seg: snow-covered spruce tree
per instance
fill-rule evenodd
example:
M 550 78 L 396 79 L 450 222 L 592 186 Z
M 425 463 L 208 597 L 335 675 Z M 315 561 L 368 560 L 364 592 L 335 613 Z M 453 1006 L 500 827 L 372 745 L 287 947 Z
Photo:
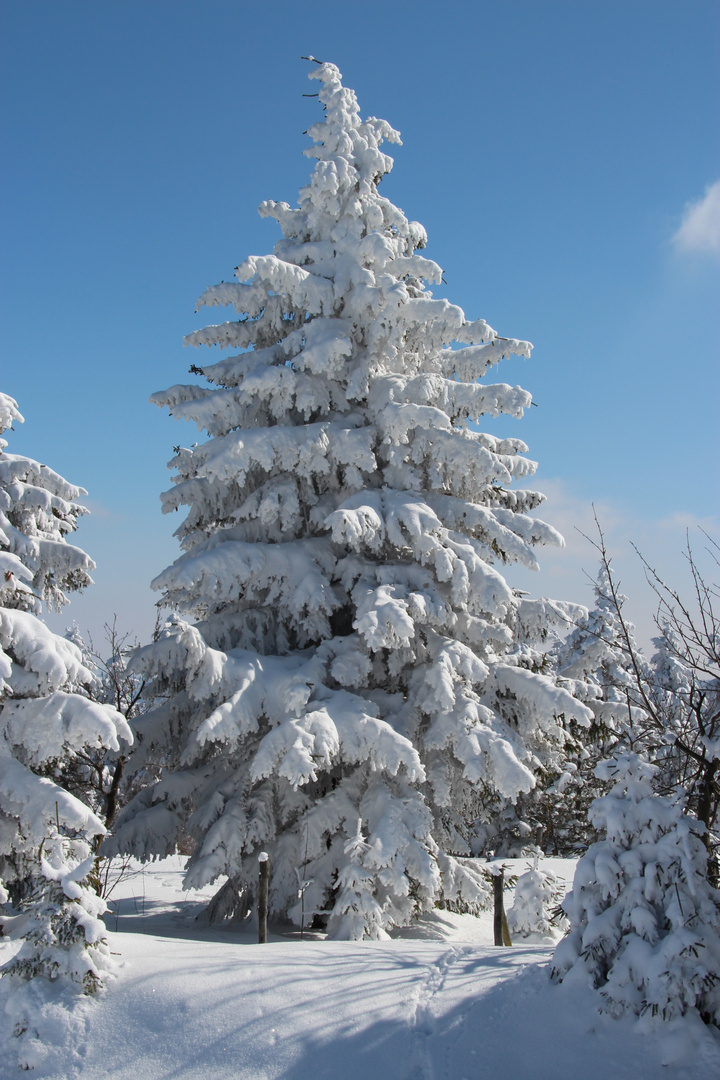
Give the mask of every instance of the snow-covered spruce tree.
M 477 906 L 487 896 L 483 878 L 455 857 L 470 852 L 470 827 L 483 791 L 510 800 L 533 787 L 535 766 L 564 740 L 563 714 L 591 720 L 591 713 L 547 677 L 529 669 L 513 647 L 518 601 L 495 565 L 519 560 L 534 567 L 533 544 L 562 542 L 556 531 L 527 515 L 543 497 L 508 485 L 534 472 L 523 442 L 480 433 L 467 426 L 469 417 L 522 414 L 531 396 L 519 387 L 477 381 L 506 354 L 530 355 L 530 344 L 500 337 L 483 320 L 468 322 L 460 308 L 431 295 L 423 282 L 439 282 L 441 269 L 417 253 L 426 243 L 425 231 L 379 193 L 378 184 L 393 162 L 379 147 L 400 137 L 384 120 L 360 120 L 356 99 L 331 63 L 313 69 L 326 117 L 309 129 L 316 166 L 297 206 L 265 201 L 259 212 L 278 221 L 284 234 L 271 255 L 250 257 L 236 269 L 237 280 L 205 291 L 199 306 L 234 305 L 240 319 L 191 333 L 185 343 L 241 349 L 226 360 L 190 369 L 210 385 L 177 385 L 152 399 L 208 432 L 208 441 L 176 453 L 174 487 L 163 496 L 164 511 L 190 507 L 178 534 L 185 553 L 153 583 L 177 616 L 137 661 L 165 702 L 140 720 L 137 764 L 164 762 L 163 780 L 141 794 L 118 821 L 113 849 L 149 856 L 170 852 L 186 828 L 198 839 L 185 882 L 196 887 L 226 873 L 231 878 L 214 911 L 246 910 L 252 901 L 258 850 L 271 853 L 271 912 L 299 921 L 296 870 L 302 869 L 305 911 L 325 912 L 336 936 L 377 934 L 443 899 Z M 363 889 L 369 902 L 345 903 Z
M 576 769 L 575 758 L 584 752 L 582 747 L 589 737 L 588 713 L 570 714 L 564 719 L 564 743 L 548 743 L 535 763 L 535 786 L 528 792 L 523 792 L 514 800 L 503 798 L 496 792 L 489 800 L 485 800 L 477 820 L 476 833 L 484 838 L 485 847 L 507 856 L 531 855 L 535 845 L 558 849 L 558 837 L 566 834 L 565 813 L 557 813 L 558 790 L 566 785 Z M 587 608 L 570 602 L 533 598 L 523 595 L 516 600 L 514 627 L 513 663 L 557 681 L 557 657 L 564 644 L 569 628 L 588 617 Z M 576 699 L 583 700 L 582 694 L 575 694 Z M 559 845 L 565 850 L 567 843 Z
M 42 464 L 6 452 L 7 440 L 0 439 L 0 740 L 0 875 L 22 914 L 3 919 L 8 936 L 25 938 L 23 949 L 2 974 L 23 978 L 42 973 L 52 980 L 66 976 L 90 992 L 98 987 L 106 951 L 100 941 L 102 903 L 89 895 L 84 881 L 92 864 L 92 841 L 105 831 L 95 812 L 68 789 L 66 777 L 74 773 L 86 750 L 101 746 L 119 750 L 119 740 L 133 741 L 125 719 L 111 707 L 89 701 L 84 689 L 93 679 L 77 646 L 50 631 L 39 617 L 44 603 L 57 609 L 67 601 L 66 592 L 89 585 L 93 563 L 85 553 L 66 541 L 84 510 L 76 500 L 85 493 Z M 22 419 L 14 399 L 0 393 L 0 433 Z
M 649 666 L 634 638 L 634 627 L 621 617 L 616 605 L 622 608 L 627 598 L 613 590 L 608 570 L 601 564 L 595 586 L 595 607 L 577 621 L 576 627 L 556 651 L 555 662 L 560 677 L 576 697 L 586 702 L 592 710 L 594 719 L 590 734 L 616 743 L 622 738 L 630 747 L 642 743 L 647 734 L 645 726 L 646 714 L 636 688 L 637 679 L 648 681 L 650 676 Z
M 86 884 L 95 860 L 86 840 L 55 835 L 42 845 L 39 857 L 41 873 L 33 878 L 31 895 L 23 901 L 21 914 L 3 918 L 2 923 L 6 936 L 23 941 L 20 950 L 2 969 L 2 976 L 15 976 L 24 982 L 40 974 L 53 982 L 59 978 L 79 985 L 87 993 L 95 993 L 102 984 L 105 971 L 113 969 L 104 923 L 100 917 L 106 909 L 105 902 Z
M 513 904 L 507 914 L 508 927 L 512 936 L 519 935 L 526 938 L 532 935 L 539 935 L 543 937 L 557 937 L 557 929 L 553 922 L 559 903 L 563 896 L 564 886 L 558 876 L 540 868 L 540 854 L 536 853 L 533 865 L 519 877 L 516 884 Z
M 631 623 L 621 625 L 610 594 L 608 575 L 602 565 L 595 585 L 595 606 L 574 619 L 575 629 L 553 648 L 549 658 L 560 684 L 591 709 L 593 716 L 591 725 L 569 723 L 565 749 L 559 772 L 545 788 L 538 804 L 539 816 L 544 828 L 544 847 L 559 854 L 569 854 L 597 838 L 587 817 L 592 800 L 608 791 L 608 785 L 595 775 L 596 766 L 622 743 L 626 748 L 641 747 L 648 742 L 647 717 L 637 693 L 635 665 L 641 678 L 646 679 L 649 667 L 635 640 Z M 626 599 L 618 594 L 618 600 L 622 605 Z
M 348 860 L 338 874 L 336 886 L 336 898 L 328 929 L 331 936 L 350 940 L 363 937 L 378 938 L 385 937 L 383 910 L 374 895 L 375 887 L 375 870 L 366 868 L 365 861 L 369 848 L 362 835 L 362 821 L 358 818 L 356 834 L 345 844 L 344 852 Z
M 614 782 L 611 792 L 593 802 L 591 813 L 595 827 L 606 835 L 591 847 L 578 863 L 572 890 L 561 904 L 570 922 L 569 933 L 556 949 L 553 972 L 556 979 L 577 978 L 599 989 L 604 1009 L 614 1015 L 648 1013 L 668 1019 L 695 1009 L 706 1022 L 720 1024 L 720 893 L 707 881 L 707 853 L 702 837 L 703 826 L 686 815 L 682 801 L 655 794 L 652 784 L 655 767 L 631 752 L 597 766 L 600 776 Z

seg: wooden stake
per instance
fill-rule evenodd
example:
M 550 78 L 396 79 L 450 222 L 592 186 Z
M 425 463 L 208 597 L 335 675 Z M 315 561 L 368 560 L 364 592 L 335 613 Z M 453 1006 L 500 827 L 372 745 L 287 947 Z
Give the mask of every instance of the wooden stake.
M 498 872 L 493 875 L 494 903 L 494 945 L 499 946 L 511 946 L 512 944 L 504 906 L 504 868 L 499 868 Z
M 267 852 L 261 852 L 258 857 L 259 865 L 258 917 L 258 943 L 267 943 L 268 889 L 269 891 L 269 860 Z
M 504 880 L 504 872 L 501 868 L 493 877 L 494 903 L 494 946 L 501 946 L 504 944 L 503 937 L 503 922 L 504 906 L 503 902 Z

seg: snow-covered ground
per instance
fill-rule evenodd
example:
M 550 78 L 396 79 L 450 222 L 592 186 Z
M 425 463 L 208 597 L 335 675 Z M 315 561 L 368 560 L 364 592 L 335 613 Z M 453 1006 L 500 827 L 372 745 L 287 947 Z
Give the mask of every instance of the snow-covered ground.
M 638 1080 L 720 1078 L 720 1039 L 699 1024 L 666 1025 L 661 1036 L 643 1033 L 630 1021 L 599 1016 L 591 993 L 583 988 L 551 985 L 547 975 L 552 943 L 493 947 L 491 913 L 479 919 L 438 911 L 389 942 L 337 943 L 276 928 L 267 945 L 257 946 L 255 930 L 209 930 L 194 919 L 210 893 L 181 893 L 182 860 L 176 857 L 146 867 L 121 880 L 112 894 L 111 943 L 123 963 L 119 976 L 96 1002 L 83 1002 L 70 1021 L 62 1001 L 54 998 L 45 1006 L 43 1040 L 32 1057 L 35 1077 L 129 1080 L 405 1080 Z M 547 858 L 542 866 L 572 882 L 573 862 Z M 18 1077 L 10 1045 L 0 1055 L 0 1076 Z M 528 860 L 508 860 L 517 873 L 527 868 Z M 11 945 L 0 943 L 0 963 L 8 958 Z

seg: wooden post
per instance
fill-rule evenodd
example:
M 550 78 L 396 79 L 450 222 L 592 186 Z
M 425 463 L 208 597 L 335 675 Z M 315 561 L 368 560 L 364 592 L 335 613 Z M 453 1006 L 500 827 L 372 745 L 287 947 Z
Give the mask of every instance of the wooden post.
M 503 904 L 502 919 L 502 927 L 503 945 L 509 947 L 513 946 L 512 945 L 509 928 Z
M 494 875 L 493 879 L 494 901 L 494 946 L 504 946 L 503 935 L 503 925 L 504 905 L 503 901 L 504 881 L 504 872 L 501 867 Z
M 269 884 L 269 860 L 267 852 L 261 852 L 258 857 L 259 863 L 258 919 L 258 943 L 267 943 L 268 890 Z
M 504 866 L 492 870 L 493 876 L 494 906 L 494 945 L 499 946 L 511 946 L 512 944 L 504 906 Z

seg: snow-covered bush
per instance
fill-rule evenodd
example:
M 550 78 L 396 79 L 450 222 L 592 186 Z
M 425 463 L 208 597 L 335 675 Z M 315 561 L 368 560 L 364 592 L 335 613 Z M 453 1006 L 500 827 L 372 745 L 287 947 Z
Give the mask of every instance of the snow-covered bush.
M 380 145 L 400 138 L 385 121 L 360 118 L 355 96 L 330 63 L 313 70 L 326 117 L 309 129 L 317 164 L 297 206 L 265 201 L 259 212 L 278 221 L 283 234 L 272 255 L 248 257 L 236 270 L 237 281 L 207 289 L 198 306 L 235 306 L 240 319 L 190 333 L 185 344 L 240 349 L 227 359 L 190 369 L 208 384 L 176 385 L 152 399 L 208 433 L 209 440 L 176 453 L 174 487 L 162 497 L 166 513 L 187 505 L 189 513 L 177 532 L 185 553 L 153 583 L 177 615 L 136 661 L 163 703 L 140 720 L 136 768 L 162 761 L 164 777 L 137 797 L 117 823 L 113 849 L 152 858 L 170 852 L 187 829 L 198 840 L 185 880 L 192 887 L 228 874 L 227 899 L 216 910 L 247 910 L 254 889 L 257 851 L 267 850 L 272 859 L 271 911 L 300 921 L 295 870 L 303 868 L 305 910 L 324 911 L 336 936 L 370 934 L 407 921 L 439 900 L 480 904 L 488 892 L 480 874 L 454 856 L 470 854 L 478 812 L 496 799 L 505 805 L 533 787 L 538 766 L 561 753 L 570 716 L 589 724 L 593 714 L 537 667 L 532 652 L 517 647 L 516 626 L 523 606 L 496 566 L 517 561 L 535 567 L 534 545 L 563 542 L 552 528 L 529 515 L 544 496 L 510 486 L 535 471 L 522 441 L 478 432 L 467 421 L 483 414 L 521 416 L 531 396 L 519 387 L 479 381 L 506 354 L 530 355 L 529 343 L 499 336 L 484 320 L 468 321 L 460 307 L 432 296 L 425 283 L 441 282 L 441 268 L 421 254 L 426 232 L 379 193 L 378 184 L 393 164 Z
M 516 884 L 513 904 L 507 913 L 508 926 L 511 934 L 526 937 L 531 935 L 552 936 L 556 935 L 557 925 L 554 921 L 556 910 L 564 892 L 564 883 L 555 875 L 550 872 L 540 869 L 537 857 L 533 866 L 519 876 Z
M 605 833 L 605 839 L 593 844 L 578 863 L 573 885 L 562 906 L 570 922 L 570 932 L 555 950 L 554 975 L 558 980 L 576 976 L 600 990 L 603 1009 L 614 1015 L 650 1013 L 668 1019 L 695 1009 L 707 1022 L 720 1023 L 720 893 L 707 882 L 707 855 L 699 823 L 684 814 L 682 802 L 656 794 L 651 784 L 655 768 L 635 754 L 624 754 L 597 767 L 601 777 L 613 780 L 612 790 L 591 805 L 594 826 Z
M 133 741 L 125 719 L 113 708 L 89 700 L 84 689 L 93 680 L 77 645 L 51 632 L 39 617 L 44 602 L 56 608 L 67 602 L 66 592 L 89 585 L 93 564 L 85 553 L 65 540 L 84 510 L 76 500 L 85 493 L 42 464 L 6 452 L 7 440 L 0 439 L 0 776 L 0 874 L 14 903 L 22 905 L 22 914 L 6 925 L 25 942 L 17 959 L 1 972 L 17 979 L 41 974 L 52 980 L 68 978 L 89 992 L 100 984 L 104 947 L 99 944 L 101 902 L 89 897 L 83 882 L 92 864 L 91 845 L 105 832 L 101 819 L 67 787 L 67 776 L 76 774 L 86 750 L 101 747 L 119 750 L 119 740 Z M 0 393 L 0 434 L 22 418 L 13 399 Z

